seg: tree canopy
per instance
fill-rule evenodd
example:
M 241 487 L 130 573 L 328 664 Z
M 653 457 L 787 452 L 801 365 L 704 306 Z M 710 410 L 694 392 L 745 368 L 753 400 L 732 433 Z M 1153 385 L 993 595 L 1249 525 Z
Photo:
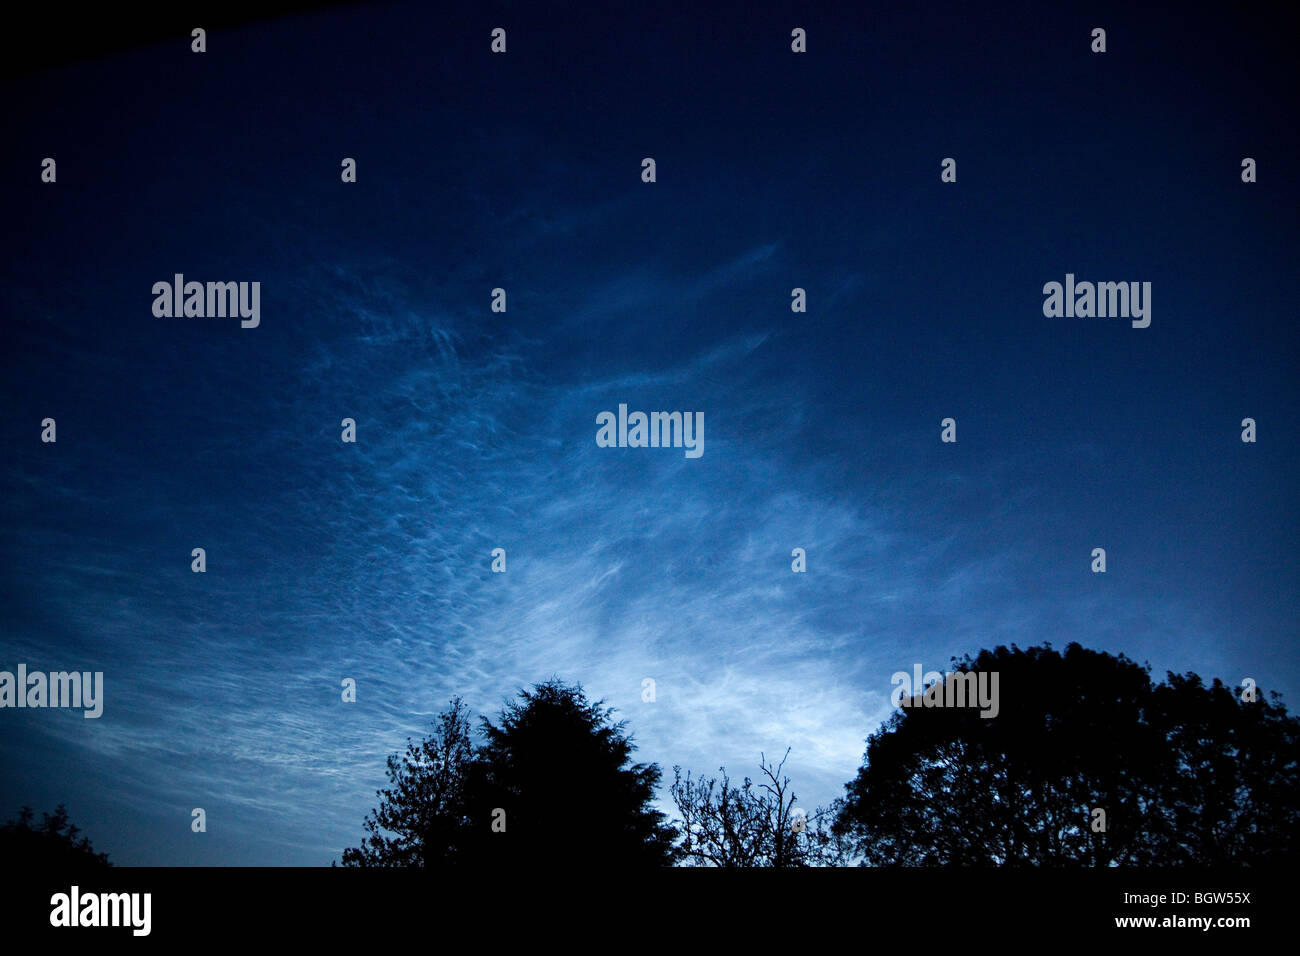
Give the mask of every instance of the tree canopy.
M 601 867 L 607 870 L 672 864 L 727 867 L 792 867 L 846 864 L 944 866 L 962 865 L 1143 866 L 1235 865 L 1294 860 L 1300 828 L 1300 726 L 1277 698 L 1176 673 L 1155 684 L 1146 666 L 1072 643 L 1066 649 L 999 647 L 952 662 L 955 671 L 998 674 L 995 706 L 926 706 L 923 688 L 868 738 L 862 765 L 840 800 L 802 812 L 783 766 L 761 755 L 758 780 L 697 777 L 676 767 L 669 791 L 678 816 L 670 823 L 654 805 L 660 767 L 633 761 L 635 746 L 612 710 L 587 699 L 581 687 L 552 680 L 519 692 L 494 720 L 480 718 L 477 736 L 459 697 L 439 716 L 429 737 L 388 758 L 389 784 L 366 821 L 363 844 L 343 852 L 349 866 L 482 866 L 506 872 L 528 868 Z
M 436 720 L 434 732 L 417 744 L 409 739 L 405 754 L 387 757 L 387 775 L 391 786 L 377 792 L 381 804 L 367 816 L 364 827 L 367 834 L 360 847 L 345 849 L 342 860 L 346 866 L 432 866 L 457 862 L 463 852 L 470 821 L 468 775 L 474 755 L 468 711 L 458 696 Z
M 1000 673 L 1000 712 L 988 719 L 973 707 L 911 707 L 897 711 L 868 741 L 863 765 L 850 785 L 833 828 L 871 865 L 1174 865 L 1264 862 L 1294 855 L 1300 799 L 1299 726 L 1277 699 L 1244 700 L 1216 679 L 1208 688 L 1198 676 L 1169 674 L 1166 683 L 1153 684 L 1147 670 L 1125 657 L 1087 650 L 1072 642 L 1063 655 L 1047 647 L 1000 647 L 954 663 L 958 670 Z
M 783 770 L 789 748 L 778 764 L 772 765 L 760 754 L 761 781 L 758 786 L 747 776 L 739 787 L 732 784 L 724 768 L 720 768 L 721 779 L 683 777 L 679 766 L 674 767 L 675 778 L 670 790 L 680 818 L 680 848 L 685 864 L 726 868 L 751 867 L 789 868 L 841 864 L 845 850 L 829 826 L 839 805 L 804 810 L 797 805 L 797 796 Z
M 367 836 L 362 846 L 344 851 L 345 866 L 467 864 L 486 867 L 587 866 L 630 867 L 667 865 L 673 861 L 675 832 L 652 805 L 661 773 L 657 765 L 632 762 L 634 745 L 622 722 L 613 721 L 613 710 L 587 700 L 581 688 L 553 680 L 519 692 L 518 698 L 507 703 L 496 722 L 481 718 L 481 744 L 471 742 L 467 712 L 458 698 L 440 718 L 434 733 L 420 744 L 409 743 L 405 756 L 388 758 L 389 788 L 379 791 L 380 805 L 366 821 Z
M 16 820 L 11 820 L 0 826 L 0 857 L 17 872 L 32 868 L 101 867 L 110 866 L 107 853 L 97 853 L 87 837 L 78 837 L 81 829 L 70 822 L 68 811 L 63 804 L 59 804 L 53 813 L 43 812 L 41 824 L 33 825 L 34 813 L 30 807 L 22 806 Z

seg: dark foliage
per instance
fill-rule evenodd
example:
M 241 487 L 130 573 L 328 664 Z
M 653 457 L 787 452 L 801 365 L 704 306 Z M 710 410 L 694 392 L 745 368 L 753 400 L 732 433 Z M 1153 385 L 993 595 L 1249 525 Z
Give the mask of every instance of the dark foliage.
M 360 847 L 344 850 L 344 866 L 432 866 L 456 863 L 462 851 L 469 822 L 466 787 L 473 754 L 468 713 L 461 699 L 456 697 L 438 718 L 434 732 L 418 744 L 409 740 L 405 754 L 388 756 L 387 773 L 391 786 L 377 792 L 380 802 L 363 823 L 367 834 Z
M 789 755 L 789 749 L 774 767 L 760 754 L 760 772 L 764 775 L 757 788 L 748 776 L 739 787 L 732 784 L 723 767 L 721 778 L 693 779 L 689 772 L 683 778 L 680 767 L 674 767 L 675 778 L 670 790 L 679 814 L 680 848 L 684 864 L 727 868 L 750 867 L 786 868 L 842 865 L 846 850 L 829 827 L 839 804 L 802 811 L 783 767 Z
M 1300 810 L 1300 727 L 1277 699 L 1248 702 L 1217 680 L 1207 688 L 1196 675 L 1168 675 L 1167 683 L 1152 684 L 1147 670 L 1128 659 L 1069 645 L 1063 655 L 1046 647 L 995 649 L 953 664 L 960 670 L 1000 672 L 1000 713 L 983 718 L 977 708 L 910 708 L 898 710 L 869 741 L 862 765 L 833 827 L 871 865 L 1176 865 L 1251 864 L 1294 858 Z M 1093 809 L 1105 810 L 1105 832 L 1093 830 Z
M 89 840 L 83 836 L 79 838 L 80 829 L 69 821 L 68 810 L 61 803 L 53 813 L 42 813 L 42 823 L 33 826 L 34 814 L 30 807 L 22 807 L 17 818 L 0 826 L 0 857 L 16 874 L 31 869 L 97 868 L 110 866 L 107 853 L 96 853 Z
M 675 859 L 674 832 L 652 804 L 660 775 L 658 766 L 632 763 L 633 743 L 601 702 L 589 703 L 580 688 L 550 680 L 507 704 L 497 722 L 481 719 L 483 742 L 476 749 L 470 741 L 468 718 L 459 699 L 441 717 L 436 732 L 420 744 L 409 743 L 404 759 L 389 758 L 390 789 L 379 791 L 380 805 L 366 821 L 367 837 L 362 846 L 344 851 L 344 865 L 397 866 L 470 865 L 508 871 L 515 868 L 599 866 L 617 868 L 669 865 Z

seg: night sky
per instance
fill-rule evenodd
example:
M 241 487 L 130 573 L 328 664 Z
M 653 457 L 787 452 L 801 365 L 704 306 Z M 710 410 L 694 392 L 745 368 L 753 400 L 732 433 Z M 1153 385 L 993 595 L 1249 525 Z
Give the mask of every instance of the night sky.
M 1296 235 L 1294 59 L 1279 23 L 1222 10 L 1133 13 L 1126 5 L 680 5 L 361 5 L 208 32 L 206 54 L 191 53 L 189 33 L 8 79 L 3 100 L 0 425 L 0 669 L 104 671 L 104 716 L 87 721 L 79 710 L 0 710 L 0 819 L 62 803 L 115 864 L 327 864 L 358 842 L 388 755 L 423 734 L 453 694 L 490 717 L 520 688 L 557 676 L 618 708 L 645 761 L 741 778 L 783 751 L 803 807 L 838 797 L 890 707 L 890 674 L 1002 644 L 1078 643 L 1171 670 L 1298 695 Z M 237 318 L 155 317 L 151 287 L 179 273 L 191 280 L 261 282 L 260 326 L 244 329 Z M 704 451 L 596 447 L 597 414 L 628 409 L 704 412 Z M 1076 280 L 1151 282 L 1151 322 L 1043 316 L 1043 285 Z M 807 29 L 808 53 L 791 53 L 792 28 Z M 357 183 L 340 182 L 342 158 L 357 159 Z M 957 183 L 940 182 L 942 158 L 957 159 Z M 191 833 L 191 808 L 207 810 L 207 833 Z M 1258 161 L 1258 183 L 1241 182 L 1242 158 Z M 1107 29 L 1107 53 L 1089 51 L 1095 26 Z M 506 54 L 489 51 L 495 26 L 507 29 Z M 943 418 L 957 420 L 957 443 L 939 441 Z M 507 573 L 490 572 L 494 547 L 507 549 Z M 807 549 L 807 574 L 791 572 L 793 548 Z M 57 183 L 40 182 L 45 156 L 57 159 Z M 357 443 L 340 441 L 342 418 L 356 419 Z M 206 573 L 189 570 L 194 547 L 207 549 Z M 1106 548 L 1107 573 L 1090 571 L 1094 547 Z M 41 442 L 43 418 L 57 420 L 57 443 Z M 1241 442 L 1244 417 L 1257 420 L 1258 442 Z M 641 182 L 642 158 L 656 159 L 657 182 Z M 791 312 L 794 287 L 807 290 L 807 313 Z M 507 290 L 507 312 L 490 310 L 494 287 Z

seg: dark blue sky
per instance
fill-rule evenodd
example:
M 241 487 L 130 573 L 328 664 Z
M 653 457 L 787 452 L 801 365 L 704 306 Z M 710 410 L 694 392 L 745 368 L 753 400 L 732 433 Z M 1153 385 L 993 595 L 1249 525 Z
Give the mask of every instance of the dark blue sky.
M 0 668 L 104 670 L 105 713 L 0 710 L 0 816 L 59 803 L 120 864 L 326 864 L 358 840 L 386 759 L 457 693 L 488 715 L 521 686 L 559 675 L 620 709 L 648 761 L 742 776 L 785 746 L 802 805 L 837 797 L 889 707 L 890 674 L 1003 643 L 1078 642 L 1168 669 L 1257 682 L 1297 700 L 1296 208 L 1293 60 L 1277 23 L 1226 14 L 1020 3 L 978 13 L 966 5 L 646 7 L 595 13 L 578 4 L 361 6 L 212 33 L 201 57 L 185 37 L 11 80 L 4 99 L 3 409 Z M 596 416 L 618 407 L 705 412 L 705 452 L 596 448 Z M 179 272 L 194 280 L 262 282 L 261 323 L 153 316 L 151 286 Z M 1044 318 L 1042 285 L 1073 272 L 1080 280 L 1152 282 L 1151 327 L 1120 319 Z M 492 27 L 508 29 L 507 55 L 487 51 Z M 1108 53 L 1088 51 L 1093 26 L 1108 29 Z M 791 548 L 807 548 L 809 573 L 791 574 Z M 357 419 L 358 444 L 339 442 L 341 418 Z M 42 157 L 57 158 L 58 183 L 39 182 Z M 207 574 L 189 572 L 191 548 L 207 548 Z M 357 158 L 358 183 L 340 183 L 341 158 Z M 958 444 L 940 443 L 939 421 L 957 419 Z M 789 52 L 794 26 L 808 30 L 808 54 Z M 957 159 L 958 183 L 940 183 L 940 159 Z M 208 833 L 190 833 L 190 808 L 207 810 Z M 58 420 L 58 444 L 38 440 L 45 416 Z M 1107 549 L 1108 573 L 1089 572 L 1092 548 Z M 808 290 L 808 313 L 789 311 L 794 286 Z M 1239 441 L 1244 416 L 1258 420 L 1258 443 Z M 507 574 L 488 571 L 496 546 L 508 549 Z M 341 678 L 358 680 L 357 703 L 340 702 Z M 1259 182 L 1240 182 L 1244 156 L 1258 160 Z M 496 286 L 508 290 L 508 313 L 488 310 Z M 639 180 L 644 156 L 658 161 L 656 184 Z M 641 702 L 642 678 L 656 679 L 658 700 Z

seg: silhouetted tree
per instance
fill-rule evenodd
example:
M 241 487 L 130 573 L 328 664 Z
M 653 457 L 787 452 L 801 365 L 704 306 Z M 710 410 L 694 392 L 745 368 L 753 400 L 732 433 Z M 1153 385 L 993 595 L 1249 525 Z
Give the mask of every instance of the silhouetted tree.
M 872 865 L 1066 865 L 1248 863 L 1294 855 L 1297 826 L 1297 723 L 1278 702 L 1244 702 L 1218 681 L 1208 689 L 1193 674 L 1153 687 L 1147 670 L 1124 657 L 1086 650 L 1072 642 L 1063 655 L 1047 647 L 988 649 L 954 664 L 957 670 L 999 672 L 999 712 L 988 719 L 976 707 L 922 707 L 919 696 L 870 737 L 862 765 L 833 827 Z M 1105 811 L 1105 831 L 1093 830 L 1095 808 Z
M 1295 861 L 1300 837 L 1300 722 L 1288 715 L 1277 694 L 1247 702 L 1216 678 L 1208 688 L 1196 674 L 1172 675 L 1154 690 L 1148 719 L 1166 743 L 1173 760 L 1159 782 L 1156 804 L 1163 821 L 1161 863 L 1207 865 Z
M 483 743 L 475 748 L 471 739 L 468 714 L 459 698 L 440 716 L 436 732 L 419 744 L 409 742 L 405 756 L 392 755 L 388 762 L 389 789 L 378 791 L 381 805 L 368 816 L 363 846 L 343 851 L 346 866 L 413 866 L 464 865 L 499 868 L 592 866 L 621 867 L 669 864 L 675 859 L 674 831 L 652 805 L 660 774 L 659 767 L 631 762 L 634 744 L 624 733 L 625 723 L 612 721 L 613 710 L 587 701 L 581 688 L 553 680 L 520 692 L 519 699 L 507 703 L 496 724 L 481 717 Z
M 497 724 L 481 719 L 484 741 L 474 766 L 472 845 L 478 862 L 495 867 L 592 866 L 619 868 L 668 865 L 675 860 L 674 830 L 665 823 L 663 814 L 651 806 L 661 774 L 658 766 L 631 762 L 634 744 L 624 733 L 625 721 L 613 722 L 613 710 L 604 708 L 602 702 L 588 702 L 581 688 L 552 680 L 521 691 L 518 700 L 507 703 Z
M 679 765 L 674 767 L 675 778 L 670 790 L 679 815 L 680 849 L 686 865 L 729 867 L 799 867 L 842 864 L 845 850 L 843 844 L 829 828 L 839 804 L 798 813 L 797 798 L 782 770 L 790 752 L 788 748 L 780 763 L 772 767 L 760 753 L 760 770 L 765 779 L 756 787 L 748 776 L 739 787 L 733 786 L 724 768 L 720 768 L 721 780 L 714 778 L 693 780 L 689 771 L 683 779 Z
M 30 807 L 21 807 L 17 820 L 10 820 L 0 827 L 0 859 L 16 874 L 28 869 L 91 867 L 95 868 L 111 866 L 107 853 L 96 853 L 86 837 L 78 838 L 80 828 L 70 823 L 66 807 L 60 803 L 53 813 L 42 813 L 42 823 L 33 827 L 34 812 Z
M 360 847 L 346 849 L 343 854 L 344 866 L 430 866 L 455 863 L 464 845 L 469 820 L 466 799 L 467 772 L 474 756 L 468 711 L 458 696 L 438 718 L 434 732 L 418 744 L 409 740 L 405 755 L 389 755 L 386 772 L 392 787 L 377 792 L 381 805 L 368 816 L 364 824 L 367 835 Z

